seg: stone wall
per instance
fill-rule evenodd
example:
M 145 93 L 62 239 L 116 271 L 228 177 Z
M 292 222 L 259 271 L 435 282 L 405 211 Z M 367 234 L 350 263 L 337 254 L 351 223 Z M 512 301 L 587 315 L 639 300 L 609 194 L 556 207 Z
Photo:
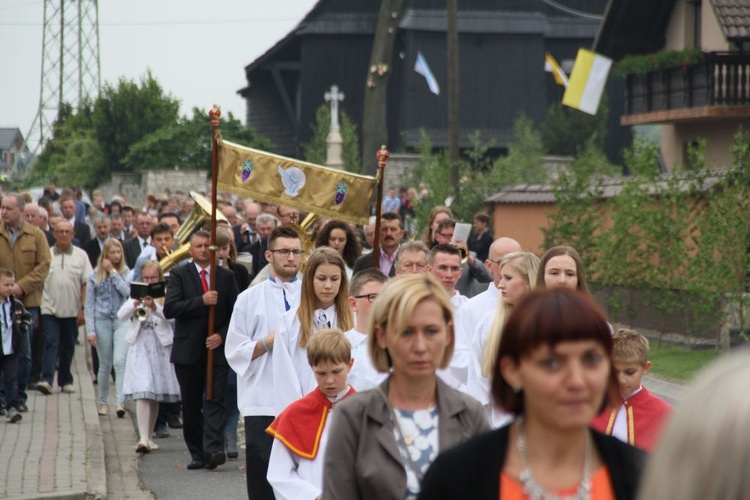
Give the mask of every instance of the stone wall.
M 414 170 L 420 159 L 420 155 L 416 154 L 396 153 L 398 154 L 391 154 L 385 168 L 384 181 L 384 188 L 386 191 L 391 188 L 399 189 L 401 187 L 417 186 L 418 182 L 412 178 Z
M 112 173 L 112 181 L 99 187 L 103 192 L 106 200 L 111 200 L 113 196 L 118 195 L 124 196 L 129 203 L 137 208 L 145 205 L 145 199 L 147 194 L 151 193 L 159 197 L 165 189 L 169 188 L 172 192 L 179 191 L 185 192 L 194 191 L 205 193 L 209 191 L 210 187 L 209 173 L 204 170 L 155 170 L 140 174 L 130 173 Z

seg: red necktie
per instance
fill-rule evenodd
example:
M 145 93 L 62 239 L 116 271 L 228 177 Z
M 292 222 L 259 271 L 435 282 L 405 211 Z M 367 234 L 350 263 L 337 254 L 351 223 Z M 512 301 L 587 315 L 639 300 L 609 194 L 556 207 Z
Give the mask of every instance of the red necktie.
M 200 272 L 200 277 L 203 290 L 204 293 L 208 292 L 209 288 L 206 277 L 207 271 L 203 268 Z

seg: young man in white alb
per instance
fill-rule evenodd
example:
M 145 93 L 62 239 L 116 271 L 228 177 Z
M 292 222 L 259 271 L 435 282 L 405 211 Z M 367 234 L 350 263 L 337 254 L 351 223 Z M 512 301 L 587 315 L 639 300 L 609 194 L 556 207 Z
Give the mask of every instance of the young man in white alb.
M 228 330 L 225 348 L 226 359 L 237 375 L 238 406 L 244 418 L 246 439 L 246 465 L 248 493 L 255 499 L 274 499 L 273 491 L 266 478 L 273 437 L 267 434 L 266 430 L 280 410 L 277 398 L 286 398 L 274 390 L 273 369 L 273 350 L 275 333 L 281 326 L 281 319 L 284 312 L 299 305 L 301 289 L 300 281 L 297 277 L 301 259 L 301 242 L 295 230 L 286 225 L 274 229 L 269 235 L 265 255 L 272 273 L 268 280 L 257 286 L 249 288 L 238 296 Z

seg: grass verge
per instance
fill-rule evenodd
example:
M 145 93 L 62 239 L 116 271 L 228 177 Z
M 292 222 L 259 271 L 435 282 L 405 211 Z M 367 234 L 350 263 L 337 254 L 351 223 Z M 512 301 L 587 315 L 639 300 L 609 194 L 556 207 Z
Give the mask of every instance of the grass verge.
M 652 364 L 650 373 L 655 377 L 670 381 L 684 384 L 690 381 L 699 371 L 722 353 L 712 349 L 705 349 L 691 350 L 686 347 L 664 344 L 660 347 L 655 346 L 656 342 L 652 342 L 649 357 Z

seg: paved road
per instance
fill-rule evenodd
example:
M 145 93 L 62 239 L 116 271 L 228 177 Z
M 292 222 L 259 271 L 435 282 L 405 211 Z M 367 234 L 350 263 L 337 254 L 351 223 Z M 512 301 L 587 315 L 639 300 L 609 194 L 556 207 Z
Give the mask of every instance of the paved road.
M 684 385 L 677 384 L 652 377 L 648 376 L 644 376 L 642 382 L 648 390 L 670 403 L 672 406 L 676 406 L 680 399 L 682 393 L 685 389 Z
M 180 430 L 171 430 L 171 437 L 153 440 L 160 446 L 159 450 L 145 455 L 139 459 L 139 472 L 142 488 L 152 491 L 156 499 L 206 499 L 213 498 L 236 499 L 247 498 L 244 459 L 231 461 L 213 470 L 201 470 L 195 471 L 187 470 L 186 466 L 190 461 Z M 130 445 L 134 450 L 135 440 Z

